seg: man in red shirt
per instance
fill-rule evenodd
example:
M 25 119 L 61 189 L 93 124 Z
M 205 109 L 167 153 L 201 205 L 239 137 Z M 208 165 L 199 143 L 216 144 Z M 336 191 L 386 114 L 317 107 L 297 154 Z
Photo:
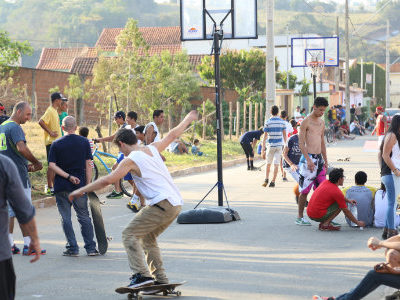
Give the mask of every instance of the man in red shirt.
M 388 128 L 388 122 L 387 118 L 384 114 L 384 110 L 383 107 L 379 106 L 376 109 L 376 116 L 377 114 L 376 121 L 376 125 L 374 129 L 371 134 L 372 135 L 374 135 L 376 133 L 378 137 L 378 145 L 380 146 L 384 139 L 384 137 Z
M 320 184 L 311 197 L 307 209 L 307 213 L 310 219 L 320 223 L 319 230 L 324 230 L 329 231 L 340 230 L 340 225 L 332 222 L 332 221 L 342 210 L 346 217 L 359 226 L 364 228 L 365 223 L 356 219 L 347 207 L 346 202 L 356 204 L 356 200 L 350 200 L 345 197 L 339 187 L 343 185 L 344 180 L 343 169 L 339 168 L 334 168 L 329 175 L 329 179 Z

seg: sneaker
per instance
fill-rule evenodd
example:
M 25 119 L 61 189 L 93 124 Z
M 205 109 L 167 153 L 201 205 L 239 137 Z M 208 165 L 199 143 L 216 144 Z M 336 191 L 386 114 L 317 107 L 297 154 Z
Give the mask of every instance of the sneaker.
M 77 257 L 79 256 L 79 252 L 73 252 L 72 250 L 68 249 L 64 251 L 62 255 L 64 256 Z
M 249 166 L 248 165 L 247 170 L 251 170 L 251 167 Z
M 142 208 L 141 207 L 140 205 L 128 203 L 126 206 L 133 212 L 135 213 L 140 212 L 138 211 Z
M 258 171 L 261 169 L 257 167 L 253 167 L 249 169 L 252 171 Z
M 295 222 L 295 224 L 299 225 L 300 226 L 311 226 L 311 224 L 308 220 L 303 217 L 304 218 L 297 218 Z
M 313 300 L 335 300 L 335 298 L 333 297 L 323 297 L 316 295 L 314 295 L 312 299 Z
M 102 255 L 95 249 L 95 250 L 86 254 L 89 256 L 97 256 Z
M 168 282 L 160 282 L 155 280 L 153 286 L 155 287 L 154 290 L 144 291 L 141 292 L 141 294 L 146 295 L 153 295 L 157 293 L 163 291 L 158 288 L 157 290 L 157 286 L 165 284 L 168 284 Z
M 320 223 L 319 226 L 319 230 L 324 231 L 338 231 L 342 228 L 339 226 L 335 226 L 331 223 L 330 223 L 327 225 L 323 225 L 323 223 Z
M 122 192 L 118 193 L 114 191 L 112 191 L 114 192 L 106 196 L 106 198 L 111 199 L 121 199 L 123 197 L 123 193 Z
M 29 247 L 25 245 L 24 244 L 22 255 L 27 256 L 30 254 L 28 254 L 29 250 Z M 42 249 L 40 254 L 43 255 L 44 255 L 48 252 L 44 249 Z M 36 253 L 36 251 L 34 250 L 32 250 L 31 254 L 29 255 L 35 255 Z
M 285 177 L 284 177 L 281 179 L 285 182 L 288 182 L 288 179 Z
M 271 181 L 269 185 L 269 187 L 275 187 L 275 182 Z
M 264 184 L 263 182 L 262 186 L 265 187 L 268 185 L 269 180 L 267 179 L 265 179 Z
M 46 195 L 53 196 L 54 196 L 54 190 L 50 189 L 47 189 L 46 194 Z
M 140 273 L 136 273 L 138 274 L 134 274 L 131 278 L 130 276 L 131 283 L 127 286 L 130 288 L 137 288 L 139 287 L 153 285 L 154 283 L 154 282 L 153 278 L 149 277 L 143 277 Z
M 11 248 L 11 251 L 13 255 L 18 254 L 20 253 L 20 249 L 15 245 L 15 242 Z
M 337 227 L 341 227 L 341 224 L 333 221 L 331 221 L 331 223 L 332 225 Z

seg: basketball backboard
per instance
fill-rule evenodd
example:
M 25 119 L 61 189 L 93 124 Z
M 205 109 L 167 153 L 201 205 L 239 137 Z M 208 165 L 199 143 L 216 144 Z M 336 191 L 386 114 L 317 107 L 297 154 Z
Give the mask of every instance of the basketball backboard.
M 313 61 L 324 62 L 325 67 L 335 67 L 339 66 L 339 37 L 303 37 L 299 38 L 291 38 L 291 67 L 307 67 L 307 63 Z
M 254 39 L 258 37 L 257 30 L 257 0 L 180 0 L 180 10 L 181 40 L 212 40 L 214 20 L 218 26 L 223 20 L 224 39 Z

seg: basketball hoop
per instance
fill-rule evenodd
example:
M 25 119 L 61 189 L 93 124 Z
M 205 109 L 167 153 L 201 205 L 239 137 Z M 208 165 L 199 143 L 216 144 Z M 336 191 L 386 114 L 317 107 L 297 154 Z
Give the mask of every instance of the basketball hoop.
M 325 66 L 325 62 L 323 61 L 310 61 L 306 63 L 307 65 L 311 70 L 312 74 L 316 76 L 317 77 L 319 77 L 321 73 L 322 73 Z

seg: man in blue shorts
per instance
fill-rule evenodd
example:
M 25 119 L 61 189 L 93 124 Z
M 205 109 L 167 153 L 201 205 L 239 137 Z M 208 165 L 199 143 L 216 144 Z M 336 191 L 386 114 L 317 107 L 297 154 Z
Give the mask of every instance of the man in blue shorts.
M 36 158 L 35 158 L 26 144 L 25 134 L 20 125 L 25 123 L 31 119 L 32 110 L 29 104 L 25 102 L 18 102 L 14 107 L 11 117 L 0 125 L 0 153 L 10 158 L 16 165 L 24 189 L 25 197 L 31 201 L 31 187 L 28 172 L 34 172 L 42 169 L 42 163 Z M 9 240 L 12 247 L 12 253 L 16 254 L 20 253 L 20 249 L 15 244 L 13 238 L 13 233 L 15 214 L 14 210 L 9 206 L 9 215 L 10 219 L 9 230 Z M 23 255 L 28 255 L 31 239 L 28 233 L 21 226 L 24 242 Z M 42 254 L 46 254 L 46 251 L 42 249 Z M 32 164 L 27 164 L 29 160 Z

